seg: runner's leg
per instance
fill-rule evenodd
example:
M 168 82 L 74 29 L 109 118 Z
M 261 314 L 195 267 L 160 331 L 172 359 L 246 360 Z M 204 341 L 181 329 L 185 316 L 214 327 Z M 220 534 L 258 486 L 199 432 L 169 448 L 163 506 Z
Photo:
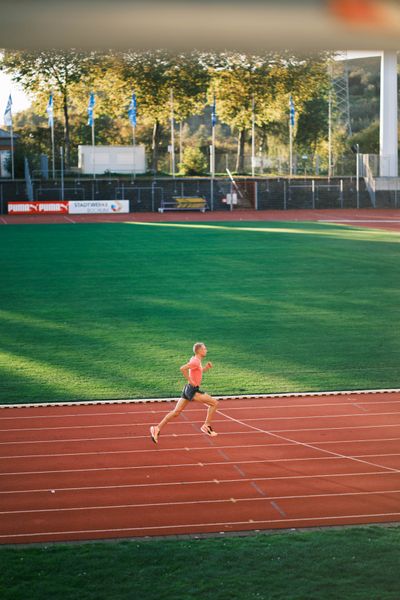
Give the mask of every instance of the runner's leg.
M 189 401 L 185 398 L 181 398 L 177 403 L 173 411 L 169 412 L 156 427 L 158 430 L 158 434 L 164 426 L 170 421 L 175 418 L 179 416 L 184 408 L 185 408 Z
M 193 399 L 198 402 L 199 402 L 208 406 L 207 414 L 206 419 L 204 425 L 210 426 L 213 416 L 217 409 L 218 405 L 218 401 L 207 394 L 196 393 Z

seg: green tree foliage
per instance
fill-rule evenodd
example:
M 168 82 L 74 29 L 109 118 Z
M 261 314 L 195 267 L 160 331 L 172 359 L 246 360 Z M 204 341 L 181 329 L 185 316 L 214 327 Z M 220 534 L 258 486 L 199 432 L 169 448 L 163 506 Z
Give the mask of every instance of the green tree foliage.
M 301 57 L 288 53 L 268 53 L 258 56 L 232 52 L 220 54 L 208 54 L 205 58 L 212 73 L 212 85 L 209 95 L 209 102 L 216 95 L 218 117 L 233 128 L 237 132 L 238 140 L 236 171 L 243 171 L 245 138 L 252 125 L 253 105 L 255 114 L 255 122 L 265 138 L 269 128 L 276 128 L 276 122 L 284 122 L 288 112 L 288 103 L 289 95 L 293 95 L 297 111 L 301 112 L 304 102 L 325 91 L 328 83 L 327 64 L 328 54 L 324 53 Z
M 206 158 L 199 148 L 196 148 L 191 146 L 187 146 L 184 151 L 182 161 L 180 164 L 180 173 L 183 175 L 204 175 L 208 170 L 208 164 Z
M 64 128 L 66 164 L 70 164 L 70 117 L 69 113 L 72 87 L 84 79 L 89 77 L 97 58 L 96 53 L 86 53 L 73 50 L 21 51 L 6 50 L 0 62 L 0 68 L 12 75 L 13 80 L 18 83 L 29 93 L 34 96 L 44 111 L 51 90 L 55 97 L 55 104 L 59 99 L 62 109 Z
M 199 59 L 198 53 L 194 52 L 187 54 L 176 54 L 163 50 L 145 52 L 127 52 L 115 55 L 113 66 L 120 82 L 117 93 L 114 94 L 114 110 L 118 112 L 118 106 L 129 97 L 133 90 L 136 94 L 138 105 L 138 118 L 142 118 L 152 126 L 152 167 L 155 173 L 158 167 L 158 154 L 161 138 L 162 128 L 166 126 L 171 116 L 172 111 L 171 92 L 173 92 L 173 107 L 174 117 L 177 122 L 181 122 L 189 116 L 202 110 L 206 101 L 206 94 L 209 83 L 209 73 Z
M 54 96 L 56 146 L 65 144 L 69 164 L 76 160 L 77 145 L 91 143 L 91 130 L 87 123 L 87 107 L 90 90 L 96 95 L 95 118 L 96 144 L 131 144 L 132 132 L 127 113 L 132 91 L 136 94 L 138 108 L 136 142 L 145 144 L 152 155 L 152 168 L 156 173 L 161 154 L 170 142 L 171 90 L 174 98 L 174 119 L 182 134 L 183 145 L 198 147 L 207 159 L 211 130 L 210 108 L 215 93 L 217 109 L 216 145 L 220 152 L 232 152 L 237 147 L 236 171 L 243 172 L 245 150 L 251 139 L 252 114 L 254 105 L 257 149 L 263 154 L 286 151 L 288 143 L 289 96 L 292 95 L 296 108 L 295 144 L 300 152 L 327 154 L 328 120 L 328 53 L 301 56 L 286 52 L 252 55 L 236 52 L 195 52 L 174 54 L 168 51 L 87 53 L 72 50 L 68 51 L 5 51 L 0 62 L 0 68 L 6 71 L 29 92 L 33 99 L 33 107 L 15 119 L 16 131 L 20 136 L 20 145 L 30 157 L 51 151 L 51 141 L 45 110 L 51 90 Z M 350 100 L 353 131 L 362 137 L 358 141 L 366 153 L 377 149 L 377 127 L 375 123 L 378 99 L 379 70 L 375 62 L 357 63 L 350 65 Z M 339 132 L 333 141 L 335 155 L 340 156 L 352 142 Z

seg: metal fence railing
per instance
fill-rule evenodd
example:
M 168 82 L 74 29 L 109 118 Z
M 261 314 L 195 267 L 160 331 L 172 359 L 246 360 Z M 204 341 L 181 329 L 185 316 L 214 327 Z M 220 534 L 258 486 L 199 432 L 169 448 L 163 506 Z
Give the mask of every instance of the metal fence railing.
M 255 210 L 328 209 L 343 208 L 400 207 L 400 179 L 394 179 L 389 190 L 379 190 L 374 188 L 374 178 L 360 178 L 358 187 L 355 178 L 287 178 L 283 177 L 243 178 L 231 175 L 231 177 L 201 178 L 180 178 L 161 177 L 137 178 L 131 181 L 127 178 L 80 178 L 55 181 L 31 180 L 33 199 L 37 201 L 61 201 L 128 200 L 130 212 L 158 211 L 166 203 L 187 197 L 204 199 L 208 210 L 229 210 L 246 209 Z M 0 211 L 7 213 L 7 201 L 28 201 L 26 180 L 16 180 L 0 183 Z

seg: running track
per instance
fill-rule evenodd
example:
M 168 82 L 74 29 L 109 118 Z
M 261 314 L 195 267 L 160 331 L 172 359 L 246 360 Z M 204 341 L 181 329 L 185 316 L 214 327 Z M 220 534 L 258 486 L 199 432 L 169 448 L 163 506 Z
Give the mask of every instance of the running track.
M 269 210 L 261 211 L 236 209 L 232 211 L 226 211 L 201 213 L 197 211 L 158 213 L 146 213 L 82 215 L 0 215 L 0 225 L 21 224 L 63 224 L 127 222 L 175 222 L 194 221 L 198 222 L 225 221 L 308 221 L 342 224 L 352 227 L 363 227 L 396 231 L 400 231 L 400 210 L 392 209 L 341 209 L 325 210 L 321 209 L 315 210 Z
M 0 542 L 4 544 L 211 533 L 396 522 L 400 522 L 400 390 L 381 392 L 275 396 L 240 399 L 222 399 L 214 424 L 219 436 L 212 439 L 200 433 L 205 411 L 201 405 L 190 405 L 181 416 L 164 430 L 157 447 L 152 443 L 148 434 L 150 424 L 156 423 L 172 406 L 171 402 L 77 404 L 60 406 L 6 407 L 0 409 Z

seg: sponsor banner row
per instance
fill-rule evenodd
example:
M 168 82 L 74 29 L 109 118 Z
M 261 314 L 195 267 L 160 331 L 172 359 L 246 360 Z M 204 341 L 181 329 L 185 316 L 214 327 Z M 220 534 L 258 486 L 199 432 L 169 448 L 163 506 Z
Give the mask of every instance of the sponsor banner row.
M 8 202 L 8 213 L 13 214 L 100 214 L 129 213 L 129 200 L 114 200 L 110 201 L 106 200 L 96 200 L 94 201 L 69 201 L 23 202 Z

